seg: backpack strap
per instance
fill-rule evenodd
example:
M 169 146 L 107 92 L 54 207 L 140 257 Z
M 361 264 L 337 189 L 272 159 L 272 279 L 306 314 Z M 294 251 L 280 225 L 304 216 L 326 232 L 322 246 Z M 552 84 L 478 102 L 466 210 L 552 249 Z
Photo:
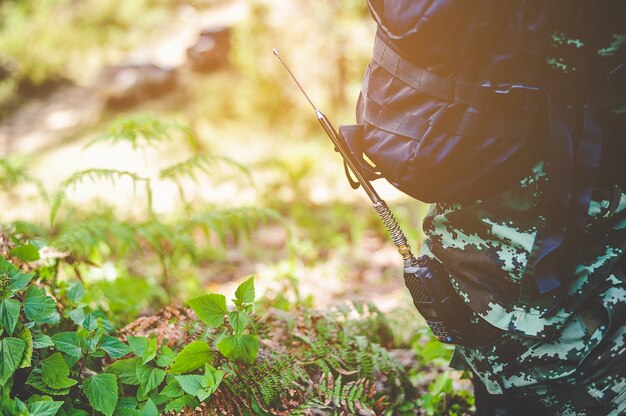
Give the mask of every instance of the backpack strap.
M 457 102 L 479 108 L 515 108 L 525 110 L 541 108 L 545 100 L 543 92 L 539 87 L 520 84 L 505 84 L 493 85 L 489 82 L 483 83 L 474 83 L 456 79 L 448 79 L 420 67 L 402 56 L 394 50 L 390 43 L 385 40 L 384 34 L 378 31 L 376 37 L 372 59 L 388 72 L 416 90 L 448 102 Z

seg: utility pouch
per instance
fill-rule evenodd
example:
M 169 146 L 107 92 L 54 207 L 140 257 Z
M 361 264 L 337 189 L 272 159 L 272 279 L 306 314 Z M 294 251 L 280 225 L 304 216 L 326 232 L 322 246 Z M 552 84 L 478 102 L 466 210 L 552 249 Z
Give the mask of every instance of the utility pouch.
M 452 286 L 449 275 L 443 268 L 439 262 L 426 256 L 420 256 L 416 265 L 405 267 L 404 272 L 405 283 L 412 297 L 414 305 L 423 317 L 435 336 L 440 342 L 459 345 L 468 347 L 488 344 L 503 332 L 492 326 L 479 317 L 474 318 L 473 310 L 461 299 Z

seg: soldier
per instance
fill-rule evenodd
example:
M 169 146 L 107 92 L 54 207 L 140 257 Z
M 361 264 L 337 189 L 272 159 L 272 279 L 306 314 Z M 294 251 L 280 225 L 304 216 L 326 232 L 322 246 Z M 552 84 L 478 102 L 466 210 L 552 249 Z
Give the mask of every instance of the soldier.
M 423 225 L 426 237 L 421 254 L 441 263 L 459 299 L 471 308 L 470 325 L 476 343 L 457 346 L 452 365 L 473 372 L 478 415 L 533 414 L 540 415 L 626 415 L 626 280 L 624 276 L 626 237 L 626 170 L 621 160 L 626 154 L 626 1 L 595 2 L 582 0 L 454 0 L 367 0 L 378 29 L 372 59 L 366 72 L 357 110 L 359 133 L 346 138 L 352 147 L 361 148 L 393 185 L 415 198 L 432 203 Z

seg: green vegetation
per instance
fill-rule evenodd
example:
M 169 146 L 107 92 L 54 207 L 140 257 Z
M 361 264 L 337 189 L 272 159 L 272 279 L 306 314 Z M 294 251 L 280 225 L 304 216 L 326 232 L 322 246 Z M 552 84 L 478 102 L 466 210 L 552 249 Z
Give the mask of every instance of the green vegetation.
M 104 110 L 94 122 L 58 134 L 33 152 L 0 158 L 0 199 L 4 208 L 0 225 L 0 414 L 49 416 L 195 414 L 262 415 L 409 415 L 470 414 L 473 401 L 462 373 L 445 371 L 452 351 L 435 340 L 419 318 L 402 285 L 401 264 L 370 204 L 348 189 L 338 157 L 319 129 L 308 105 L 274 60 L 270 49 L 278 46 L 307 86 L 315 102 L 336 120 L 351 120 L 353 95 L 372 46 L 361 41 L 371 28 L 364 2 L 359 0 L 304 3 L 280 9 L 299 25 L 286 28 L 272 1 L 246 1 L 247 14 L 233 26 L 228 66 L 209 74 L 196 74 L 182 67 L 176 91 L 121 111 Z M 29 100 L 47 96 L 65 80 L 80 86 L 107 65 L 119 63 L 126 53 L 150 42 L 181 11 L 206 12 L 233 2 L 225 0 L 58 1 L 12 0 L 0 4 L 0 117 L 10 125 L 12 112 Z M 390 203 L 412 242 L 420 241 L 420 218 L 425 208 L 408 199 L 395 199 Z M 33 48 L 23 48 L 24 39 L 33 39 Z

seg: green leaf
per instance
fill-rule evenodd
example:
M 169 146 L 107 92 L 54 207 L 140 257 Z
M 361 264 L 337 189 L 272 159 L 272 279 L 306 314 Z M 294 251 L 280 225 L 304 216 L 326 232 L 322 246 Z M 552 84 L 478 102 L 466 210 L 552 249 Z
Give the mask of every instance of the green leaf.
M 37 261 L 40 257 L 38 248 L 32 244 L 21 245 L 16 247 L 11 250 L 10 255 L 16 257 L 25 262 Z
M 69 388 L 61 389 L 54 389 L 46 385 L 43 380 L 42 371 L 40 368 L 35 368 L 30 374 L 27 380 L 27 384 L 35 388 L 44 393 L 56 396 L 67 395 L 70 390 Z
M 241 335 L 244 329 L 249 325 L 250 321 L 248 314 L 242 311 L 233 311 L 229 313 L 229 321 L 234 331 L 237 336 Z
M 65 403 L 61 401 L 39 401 L 28 404 L 28 410 L 31 415 L 42 416 L 55 416 L 60 408 Z
M 22 357 L 19 368 L 26 368 L 31 366 L 32 357 L 33 351 L 33 342 L 32 335 L 30 331 L 27 327 L 23 326 L 21 330 L 16 335 L 26 343 L 25 350 Z
M 182 396 L 184 392 L 179 384 L 176 379 L 172 377 L 171 379 L 168 379 L 167 383 L 160 393 L 161 395 L 172 398 L 176 398 Z
M 158 387 L 163 381 L 166 375 L 165 371 L 161 369 L 152 367 L 144 364 L 138 364 L 136 367 L 136 373 L 143 393 L 147 394 Z
M 61 354 L 57 352 L 45 359 L 41 361 L 42 373 L 43 381 L 50 387 L 56 389 L 65 389 L 77 384 L 77 381 L 69 378 L 69 369 Z
M 23 301 L 25 315 L 28 319 L 38 323 L 42 323 L 48 319 L 52 314 L 56 312 L 56 304 L 53 298 L 45 294 L 44 290 L 35 286 L 29 286 L 25 294 L 24 303 Z
M 219 327 L 223 322 L 225 316 L 228 312 L 226 305 L 226 298 L 220 294 L 209 294 L 188 300 L 187 303 L 194 311 L 198 317 L 200 319 L 208 325 L 212 327 Z
M 21 270 L 17 269 L 13 264 L 3 257 L 0 257 L 0 279 L 6 279 L 2 285 L 1 283 L 2 288 L 0 290 L 0 297 L 4 298 L 7 297 L 6 288 L 5 284 L 8 284 L 8 288 L 11 296 L 18 291 L 23 290 L 34 276 L 35 275 L 21 272 Z
M 4 299 L 0 304 L 0 323 L 7 331 L 10 336 L 12 335 L 19 316 L 21 306 L 18 300 L 10 299 Z
M 57 349 L 62 352 L 71 356 L 79 358 L 82 357 L 82 344 L 78 333 L 74 332 L 64 332 L 54 335 L 52 338 L 52 340 Z
M 140 357 L 134 357 L 134 358 L 116 361 L 116 362 L 106 367 L 105 371 L 108 373 L 115 374 L 119 379 L 123 383 L 129 385 L 140 385 L 139 379 L 137 375 L 137 367 L 142 365 Z
M 143 357 L 142 356 L 148 346 L 149 341 L 146 337 L 138 336 L 127 336 L 127 341 L 134 354 L 139 357 Z
M 85 316 L 84 308 L 80 307 L 79 308 L 67 310 L 66 311 L 67 316 L 72 320 L 75 324 L 80 326 L 84 322 Z
M 197 375 L 183 375 L 179 376 L 176 376 L 176 379 L 180 385 L 183 390 L 187 393 L 198 398 L 201 402 L 210 396 L 210 393 L 206 391 L 202 384 L 203 376 Z
M 81 409 L 72 409 L 68 412 L 67 416 L 89 416 L 89 413 Z
M 118 400 L 118 389 L 116 376 L 112 374 L 97 374 L 86 379 L 83 383 L 83 390 L 88 399 L 91 406 L 96 410 L 101 412 L 107 416 L 112 416 Z
M 156 337 L 152 337 L 143 352 L 142 357 L 143 364 L 147 363 L 156 357 L 158 345 L 157 347 L 157 341 Z
M 38 334 L 34 336 L 33 343 L 33 348 L 36 349 L 46 348 L 49 347 L 54 346 L 54 344 L 49 336 L 44 334 Z
M 116 408 L 116 411 L 119 411 L 121 409 L 136 409 L 138 406 L 138 401 L 133 397 L 120 397 L 118 401 Z
M 214 367 L 207 363 L 205 366 L 205 373 L 202 379 L 202 384 L 206 391 L 210 394 L 216 391 L 220 384 L 224 376 L 224 371 L 215 369 Z
M 142 411 L 141 415 L 144 416 L 159 416 L 159 413 L 157 408 L 153 401 L 150 399 L 148 399 Z
M 88 313 L 85 318 L 81 324 L 82 327 L 90 331 L 93 331 L 99 328 L 98 320 L 92 313 Z
M 255 296 L 254 277 L 252 276 L 240 284 L 236 290 L 235 295 L 236 299 L 244 303 L 253 303 Z
M 21 363 L 23 354 L 26 347 L 26 342 L 18 338 L 9 338 L 11 337 L 0 340 L 0 387 L 4 386 Z
M 194 341 L 185 347 L 175 358 L 168 372 L 175 374 L 181 374 L 188 373 L 199 368 L 204 367 L 205 363 L 212 361 L 213 357 L 213 353 L 207 342 L 203 341 Z
M 258 354 L 259 343 L 257 337 L 253 335 L 230 335 L 223 338 L 217 345 L 218 349 L 225 357 L 248 364 L 252 364 L 255 360 Z
M 83 299 L 85 292 L 84 287 L 81 282 L 75 281 L 70 286 L 67 292 L 67 299 L 75 305 L 79 303 Z
M 174 359 L 176 355 L 173 350 L 163 343 L 163 344 L 160 350 L 159 355 L 156 362 L 157 366 L 164 368 L 170 366 Z
M 201 403 L 194 396 L 190 395 L 186 395 L 171 402 L 166 406 L 165 411 L 168 412 L 174 411 L 176 412 L 180 412 L 186 407 L 193 409 Z
M 118 359 L 132 352 L 131 348 L 127 345 L 118 339 L 111 336 L 105 335 L 99 347 L 105 351 L 109 356 L 114 359 Z

